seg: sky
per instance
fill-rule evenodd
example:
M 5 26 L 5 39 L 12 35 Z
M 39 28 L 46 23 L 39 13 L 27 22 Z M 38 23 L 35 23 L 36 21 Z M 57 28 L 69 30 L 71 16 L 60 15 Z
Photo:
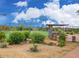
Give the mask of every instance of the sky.
M 0 25 L 16 26 L 18 26 L 20 24 L 24 24 L 25 26 L 29 26 L 31 25 L 37 27 L 45 26 L 45 25 L 50 23 L 53 24 L 69 24 L 69 26 L 79 26 L 79 13 L 77 12 L 79 9 L 79 0 L 0 0 Z

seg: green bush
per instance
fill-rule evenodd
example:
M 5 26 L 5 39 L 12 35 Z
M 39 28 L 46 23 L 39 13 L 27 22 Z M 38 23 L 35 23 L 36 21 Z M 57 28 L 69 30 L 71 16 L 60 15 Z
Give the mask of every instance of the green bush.
M 25 36 L 25 41 L 28 37 L 29 39 L 29 36 L 30 32 L 28 31 L 24 31 L 23 33 Z
M 21 32 L 16 31 L 9 34 L 9 39 L 6 41 L 10 43 L 8 44 L 18 44 L 24 41 L 25 36 L 23 36 L 25 35 Z
M 59 42 L 58 40 L 59 44 L 60 48 L 61 47 L 65 46 L 66 42 L 66 37 L 65 36 L 67 35 L 63 34 L 60 34 L 59 37 Z
M 61 47 L 65 46 L 66 42 L 66 34 L 68 34 L 64 31 L 60 29 L 58 29 L 59 32 L 59 36 L 58 45 Z
M 44 39 L 45 39 L 45 35 L 43 33 L 39 32 L 31 32 L 29 37 L 30 37 L 31 40 L 32 38 L 32 43 L 43 43 Z
M 4 42 L 5 41 L 5 37 L 6 37 L 4 32 L 0 32 L 0 42 Z

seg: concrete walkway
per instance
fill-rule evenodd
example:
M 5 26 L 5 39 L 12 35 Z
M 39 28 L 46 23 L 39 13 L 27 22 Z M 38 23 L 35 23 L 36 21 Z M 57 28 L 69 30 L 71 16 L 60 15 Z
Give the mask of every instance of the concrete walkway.
M 65 55 L 64 58 L 79 58 L 79 46 L 72 51 Z

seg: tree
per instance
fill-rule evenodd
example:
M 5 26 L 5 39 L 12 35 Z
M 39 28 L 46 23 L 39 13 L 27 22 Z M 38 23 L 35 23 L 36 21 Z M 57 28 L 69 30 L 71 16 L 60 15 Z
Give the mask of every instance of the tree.
M 19 29 L 21 31 L 25 29 L 24 25 L 20 24 L 18 27 L 18 31 Z
M 33 26 L 31 25 L 27 28 L 31 31 L 33 28 Z

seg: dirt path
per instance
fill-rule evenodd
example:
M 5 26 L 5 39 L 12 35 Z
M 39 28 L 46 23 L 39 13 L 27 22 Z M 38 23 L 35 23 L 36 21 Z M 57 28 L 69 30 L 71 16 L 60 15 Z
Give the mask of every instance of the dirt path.
M 66 58 L 79 58 L 79 46 L 75 48 L 75 49 L 64 56 Z M 79 34 L 75 34 L 76 38 L 76 39 L 79 43 Z M 71 35 L 70 35 L 68 40 L 72 41 L 71 40 L 70 36 L 71 38 Z
M 31 46 L 31 44 L 27 44 L 15 45 L 11 45 L 7 47 L 9 48 L 0 48 L 0 58 L 42 58 L 40 57 L 45 58 L 49 58 L 62 57 L 65 53 L 66 55 L 69 51 L 73 50 L 73 48 L 77 47 L 79 44 L 79 43 L 75 43 L 69 42 L 69 44 L 68 42 L 66 46 L 62 48 L 57 46 L 52 46 L 41 44 L 39 44 L 38 48 L 40 51 L 41 52 L 34 53 L 29 51 L 29 49 Z M 78 48 L 77 51 L 79 50 Z M 60 53 L 61 53 L 61 54 L 60 55 Z
M 79 58 L 79 46 L 72 51 L 64 56 L 64 58 Z

